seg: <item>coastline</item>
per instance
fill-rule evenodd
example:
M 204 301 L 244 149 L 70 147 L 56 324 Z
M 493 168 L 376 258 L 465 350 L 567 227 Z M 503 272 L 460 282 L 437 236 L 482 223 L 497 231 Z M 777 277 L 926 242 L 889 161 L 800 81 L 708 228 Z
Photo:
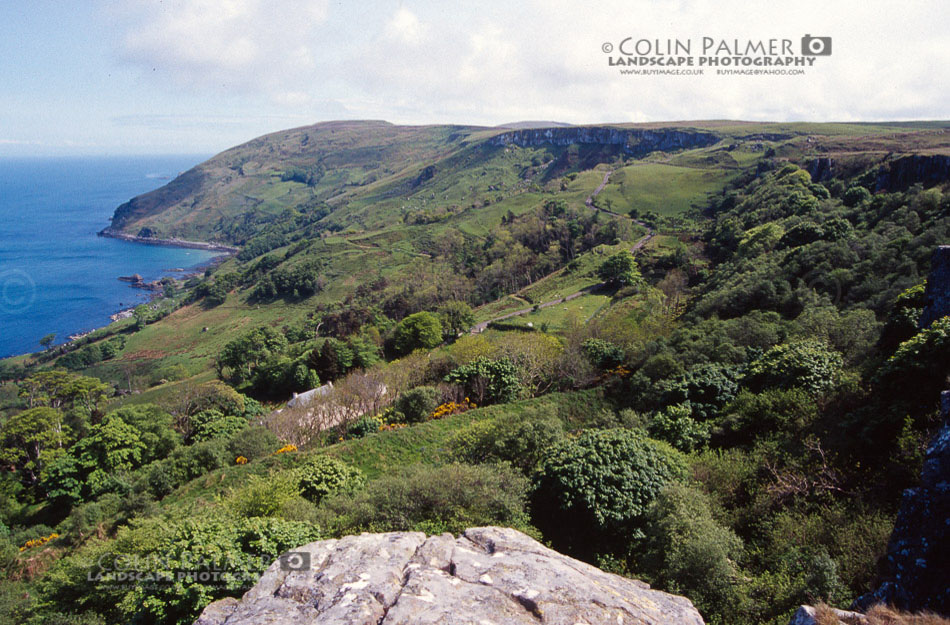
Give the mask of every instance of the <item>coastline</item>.
M 240 248 L 214 243 L 189 241 L 178 239 L 160 239 L 141 237 L 124 233 L 111 231 L 107 228 L 101 231 L 97 232 L 97 236 L 119 239 L 135 243 L 209 251 L 223 252 L 191 267 L 165 270 L 167 272 L 175 272 L 180 274 L 176 279 L 183 281 L 203 274 L 205 270 L 217 266 L 240 251 Z M 91 328 L 87 327 L 69 335 L 65 342 L 57 344 L 56 348 L 72 344 L 101 329 L 107 327 L 113 323 L 132 316 L 134 307 L 121 307 L 117 310 L 104 312 L 108 316 L 109 322 Z M 0 361 L 12 358 L 31 355 L 36 352 L 29 351 L 22 353 L 14 353 L 7 355 L 0 355 Z M 147 298 L 147 303 L 161 297 L 160 293 L 151 291 Z M 128 288 L 136 288 L 133 284 Z
M 228 256 L 239 252 L 240 248 L 217 243 L 190 241 L 175 238 L 169 239 L 164 239 L 138 236 L 112 230 L 110 226 L 98 232 L 97 236 L 112 238 L 139 243 L 162 246 L 225 252 Z
M 172 247 L 225 252 L 188 268 L 179 268 L 163 271 L 181 273 L 177 279 L 184 281 L 203 274 L 205 270 L 215 267 L 239 251 L 239 248 L 204 242 L 194 242 L 175 239 L 153 239 L 120 233 L 108 232 L 108 227 L 96 235 L 123 240 L 135 243 L 141 243 Z M 123 308 L 109 315 L 110 323 L 87 331 L 79 338 L 113 323 L 133 316 L 134 307 L 129 308 Z M 152 289 L 147 301 L 152 302 L 163 295 Z M 143 288 L 136 284 L 130 284 L 128 288 Z M 124 280 L 120 275 L 119 280 Z

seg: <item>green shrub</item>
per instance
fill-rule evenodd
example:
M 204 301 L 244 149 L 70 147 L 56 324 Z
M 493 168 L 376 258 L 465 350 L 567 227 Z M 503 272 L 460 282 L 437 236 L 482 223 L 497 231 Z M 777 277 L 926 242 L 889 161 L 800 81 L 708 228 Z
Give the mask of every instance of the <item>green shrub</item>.
M 803 389 L 794 388 L 789 390 L 771 389 L 761 393 L 752 393 L 745 390 L 740 392 L 736 399 L 723 409 L 721 418 L 716 421 L 720 431 L 716 439 L 734 446 L 752 442 L 759 439 L 784 436 L 797 437 L 809 427 L 818 416 L 818 409 L 812 396 Z
M 648 430 L 651 437 L 668 443 L 680 451 L 687 452 L 703 447 L 708 443 L 710 436 L 710 429 L 708 424 L 699 422 L 692 418 L 692 407 L 689 401 L 683 403 L 669 406 L 654 415 L 649 423 Z
M 375 416 L 371 416 L 367 415 L 362 417 L 348 425 L 346 436 L 351 439 L 361 438 L 367 435 L 379 432 L 382 424 L 379 418 Z
M 598 276 L 604 281 L 612 285 L 619 286 L 629 286 L 638 284 L 642 279 L 637 263 L 632 253 L 627 250 L 624 250 L 607 258 L 598 268 Z
M 642 537 L 642 517 L 664 485 L 686 476 L 685 463 L 677 452 L 664 443 L 645 438 L 639 431 L 615 429 L 584 432 L 578 439 L 565 441 L 554 448 L 541 463 L 536 479 L 533 517 L 547 536 L 561 549 L 588 556 L 597 551 L 613 551 Z
M 181 444 L 181 436 L 173 430 L 173 417 L 166 411 L 160 407 L 153 404 L 140 404 L 121 407 L 109 413 L 105 418 L 116 417 L 136 429 L 139 438 L 145 447 L 143 451 L 142 462 L 146 463 L 166 457 Z
M 74 507 L 68 516 L 60 525 L 60 532 L 66 535 L 67 539 L 73 543 L 79 543 L 93 536 L 106 536 L 112 528 L 111 523 L 120 509 L 121 497 L 113 492 L 101 497 L 96 501 L 85 503 Z
M 433 534 L 448 532 L 457 534 L 470 527 L 485 525 L 498 525 L 530 530 L 525 506 L 528 482 L 517 470 L 501 465 L 472 466 L 461 464 L 433 466 L 419 464 L 406 467 L 368 483 L 365 489 L 353 496 L 336 496 L 324 501 L 320 510 L 338 536 L 367 530 L 371 532 L 417 530 Z
M 227 444 L 227 450 L 230 461 L 233 462 L 236 457 L 243 456 L 250 460 L 268 455 L 280 447 L 280 440 L 271 432 L 263 427 L 256 426 L 244 429 L 231 437 Z
M 401 394 L 394 404 L 395 411 L 402 417 L 402 421 L 408 423 L 417 423 L 427 420 L 440 403 L 441 395 L 439 390 L 430 386 L 419 386 Z
M 582 344 L 582 348 L 586 356 L 592 365 L 602 370 L 611 369 L 623 363 L 626 357 L 625 352 L 622 348 L 608 341 L 601 339 L 592 338 L 587 340 Z
M 936 406 L 941 390 L 945 389 L 947 379 L 950 374 L 950 316 L 934 321 L 931 325 L 900 345 L 893 355 L 886 361 L 877 374 L 875 381 L 886 392 L 900 399 L 915 411 L 929 410 Z M 913 393 L 908 393 L 907 389 L 913 389 Z
M 635 556 L 637 571 L 645 573 L 652 584 L 669 592 L 686 595 L 707 618 L 711 615 L 735 615 L 739 601 L 735 581 L 740 575 L 735 563 L 742 557 L 743 543 L 731 530 L 721 525 L 714 519 L 708 500 L 704 494 L 680 484 L 672 483 L 661 490 L 646 515 L 644 530 L 646 538 Z M 725 622 L 735 622 L 733 618 Z
M 273 518 L 237 519 L 206 515 L 200 518 L 172 521 L 160 518 L 133 521 L 129 527 L 120 528 L 116 540 L 105 543 L 94 543 L 57 561 L 39 584 L 39 593 L 45 613 L 66 612 L 81 615 L 99 613 L 110 623 L 121 622 L 151 623 L 157 625 L 189 625 L 209 602 L 225 597 L 239 597 L 257 581 L 265 568 L 282 552 L 320 538 L 317 528 L 309 524 Z M 126 567 L 132 562 L 132 569 L 162 577 L 155 583 L 118 583 L 109 575 Z M 201 572 L 218 573 L 205 579 L 190 575 L 179 577 L 179 573 Z
M 853 185 L 846 190 L 843 196 L 843 203 L 849 207 L 854 207 L 867 201 L 871 198 L 871 194 L 867 188 L 857 185 Z
M 229 438 L 247 427 L 247 420 L 241 416 L 224 415 L 220 411 L 212 409 L 202 411 L 190 417 L 191 432 L 190 441 L 198 442 L 221 438 Z
M 238 516 L 247 518 L 276 516 L 284 504 L 300 495 L 300 489 L 295 475 L 291 473 L 278 473 L 265 476 L 252 475 L 244 486 L 230 494 L 227 501 L 228 508 Z
M 397 353 L 406 354 L 416 349 L 431 349 L 442 343 L 442 325 L 438 317 L 432 313 L 426 312 L 419 312 L 408 316 L 398 323 L 393 332 L 393 345 Z
M 309 459 L 300 467 L 296 470 L 301 496 L 314 503 L 320 503 L 325 497 L 346 493 L 352 493 L 365 485 L 365 479 L 360 471 L 335 458 L 323 455 L 318 455 Z
M 443 338 L 447 340 L 453 340 L 460 334 L 468 331 L 475 323 L 475 318 L 472 309 L 467 303 L 453 300 L 443 303 L 437 311 L 442 328 L 443 334 Z
M 544 418 L 520 419 L 505 418 L 489 421 L 474 422 L 456 433 L 449 443 L 455 458 L 459 461 L 472 464 L 505 461 L 526 472 L 530 472 L 538 465 L 546 451 L 556 443 L 564 438 L 563 426 L 558 418 Z
M 804 340 L 775 346 L 749 365 L 743 382 L 755 391 L 771 387 L 786 389 L 801 388 L 814 395 L 831 389 L 836 385 L 841 376 L 843 360 L 839 353 L 831 349 L 823 342 L 812 340 Z
M 663 393 L 662 402 L 666 404 L 675 404 L 688 401 L 692 409 L 692 417 L 701 421 L 715 417 L 721 408 L 734 398 L 738 389 L 737 381 L 739 374 L 737 368 L 719 364 L 704 364 L 693 367 L 672 381 Z

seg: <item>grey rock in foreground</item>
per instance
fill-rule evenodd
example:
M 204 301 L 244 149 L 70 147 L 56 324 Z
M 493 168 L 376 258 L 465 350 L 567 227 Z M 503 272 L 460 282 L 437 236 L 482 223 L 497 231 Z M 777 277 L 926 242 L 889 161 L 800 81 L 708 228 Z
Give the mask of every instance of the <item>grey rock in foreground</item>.
M 802 605 L 793 615 L 788 625 L 817 625 L 816 615 L 817 611 L 815 607 Z M 864 615 L 857 612 L 847 611 L 832 609 L 833 613 L 837 616 L 838 622 L 844 625 L 853 625 L 856 623 L 865 623 L 866 619 Z
M 276 561 L 242 600 L 226 599 L 210 604 L 194 625 L 264 625 L 345 624 L 349 625 L 446 624 L 511 625 L 527 624 L 600 625 L 664 624 L 703 625 L 702 618 L 688 599 L 649 589 L 649 585 L 605 572 L 558 553 L 515 530 L 495 527 L 471 528 L 457 539 L 448 534 L 428 538 L 421 532 L 369 534 L 315 542 L 296 550 L 310 556 L 309 570 L 285 571 Z

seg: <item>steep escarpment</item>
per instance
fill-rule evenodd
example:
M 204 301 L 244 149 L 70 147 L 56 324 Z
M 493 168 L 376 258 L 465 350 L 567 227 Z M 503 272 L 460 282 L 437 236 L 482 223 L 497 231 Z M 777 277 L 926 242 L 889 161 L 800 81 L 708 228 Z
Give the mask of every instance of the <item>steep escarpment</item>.
M 876 182 L 877 191 L 891 191 L 904 190 L 915 184 L 922 184 L 927 187 L 950 180 L 950 155 L 941 154 L 927 155 L 914 154 L 902 157 L 887 163 L 880 168 Z
M 565 146 L 574 144 L 585 145 L 610 145 L 621 146 L 624 153 L 633 156 L 643 155 L 655 151 L 667 151 L 710 146 L 718 142 L 721 137 L 709 132 L 684 130 L 671 128 L 667 129 L 629 129 L 607 126 L 589 126 L 585 127 L 520 129 L 498 135 L 488 140 L 491 145 L 516 145 L 520 147 L 535 147 L 547 144 L 558 146 Z
M 241 601 L 226 599 L 209 605 L 194 625 L 393 625 L 455 623 L 525 625 L 581 623 L 701 625 L 704 621 L 688 599 L 652 590 L 644 583 L 609 574 L 550 550 L 518 531 L 495 527 L 468 529 L 458 540 L 447 534 L 427 538 L 422 532 L 367 534 L 317 542 L 302 547 L 274 563 Z

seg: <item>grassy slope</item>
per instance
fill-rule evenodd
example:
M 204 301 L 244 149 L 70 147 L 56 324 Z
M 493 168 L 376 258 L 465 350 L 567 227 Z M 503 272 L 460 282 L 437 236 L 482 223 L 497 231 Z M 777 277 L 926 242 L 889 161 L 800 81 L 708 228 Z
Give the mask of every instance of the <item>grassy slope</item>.
M 303 451 L 260 459 L 245 465 L 236 465 L 213 471 L 186 484 L 163 499 L 160 504 L 163 512 L 177 515 L 194 514 L 202 508 L 215 504 L 216 498 L 226 494 L 229 489 L 242 485 L 250 475 L 265 475 L 273 470 L 292 468 L 311 454 L 326 454 L 337 457 L 358 468 L 370 479 L 386 474 L 408 465 L 419 463 L 435 464 L 453 460 L 450 451 L 451 439 L 461 428 L 478 421 L 509 418 L 556 417 L 562 421 L 567 429 L 577 429 L 599 409 L 608 408 L 599 389 L 569 393 L 555 393 L 514 403 L 475 409 L 438 420 L 429 421 L 402 429 L 371 434 L 361 438 L 342 442 L 314 452 Z
M 342 232 L 313 241 L 308 249 L 290 260 L 290 265 L 314 257 L 326 261 L 327 289 L 307 301 L 276 301 L 263 305 L 248 301 L 249 291 L 232 292 L 224 305 L 210 309 L 190 305 L 132 335 L 119 358 L 93 367 L 88 373 L 116 381 L 125 380 L 131 364 L 153 371 L 175 364 L 204 380 L 220 347 L 248 328 L 268 324 L 278 327 L 298 323 L 319 303 L 333 305 L 370 278 L 395 275 L 409 264 L 422 261 L 439 237 L 456 232 L 479 243 L 510 213 L 522 214 L 555 197 L 579 209 L 607 171 L 614 170 L 600 200 L 609 200 L 616 212 L 635 208 L 671 214 L 685 210 L 723 187 L 742 169 L 753 165 L 768 147 L 799 163 L 815 156 L 833 154 L 840 158 L 865 158 L 882 150 L 950 151 L 950 135 L 944 122 L 913 124 L 766 124 L 723 122 L 699 122 L 630 126 L 639 128 L 679 126 L 715 130 L 724 140 L 710 147 L 673 153 L 650 153 L 643 160 L 616 159 L 576 173 L 573 179 L 550 175 L 565 149 L 546 146 L 527 148 L 486 146 L 481 141 L 503 130 L 447 126 L 400 127 L 380 122 L 334 122 L 267 135 L 222 153 L 196 168 L 207 180 L 162 211 L 146 218 L 144 213 L 125 224 L 131 232 L 144 223 L 164 233 L 213 239 L 223 225 L 267 212 L 277 213 L 302 201 L 327 200 L 336 210 L 324 219 L 343 226 Z M 480 321 L 539 302 L 553 300 L 597 283 L 594 271 L 605 249 L 582 255 L 579 270 L 559 272 L 524 290 L 518 298 L 505 297 L 476 311 Z M 569 314 L 600 306 L 594 295 L 566 306 L 555 306 L 524 320 L 558 327 Z M 292 166 L 307 166 L 321 162 L 326 172 L 315 186 L 280 181 L 279 173 Z M 142 197 L 143 210 L 180 191 L 181 181 Z M 405 221 L 426 210 L 435 218 L 429 223 L 409 225 Z M 436 170 L 432 178 L 415 185 L 420 171 L 430 163 Z M 238 266 L 233 258 L 218 269 L 222 274 Z M 161 386 L 146 393 L 149 398 L 165 393 Z M 101 331 L 103 335 L 120 328 L 126 321 Z

